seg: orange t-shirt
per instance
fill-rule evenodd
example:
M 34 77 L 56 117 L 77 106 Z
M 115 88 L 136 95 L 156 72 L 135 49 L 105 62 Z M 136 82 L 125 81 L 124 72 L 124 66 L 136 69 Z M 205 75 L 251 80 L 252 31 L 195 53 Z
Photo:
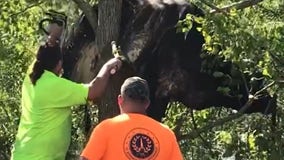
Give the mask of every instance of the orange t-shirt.
M 95 127 L 89 140 L 86 146 L 81 155 L 89 160 L 136 160 L 140 159 L 151 160 L 181 160 L 183 159 L 175 136 L 173 132 L 166 126 L 144 115 L 140 114 L 135 114 L 122 114 L 113 118 L 105 120 Z

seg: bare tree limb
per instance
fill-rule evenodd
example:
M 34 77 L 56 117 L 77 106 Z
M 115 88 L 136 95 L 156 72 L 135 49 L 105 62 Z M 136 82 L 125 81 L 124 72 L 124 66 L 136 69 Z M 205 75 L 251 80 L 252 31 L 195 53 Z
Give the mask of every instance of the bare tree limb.
M 277 83 L 280 84 L 284 84 L 284 79 L 280 79 L 276 80 Z
M 83 0 L 73 0 L 83 12 L 88 20 L 95 34 L 96 32 L 96 31 L 98 24 L 98 20 L 97 15 L 92 6 L 87 2 Z
M 266 86 L 264 87 L 260 90 L 255 93 L 254 97 L 257 97 L 260 93 L 261 95 L 261 91 L 262 92 L 269 88 L 275 84 L 275 81 L 272 82 Z
M 226 12 L 222 10 L 213 4 L 210 3 L 204 0 L 200 0 L 200 2 L 201 2 L 213 9 L 219 12 L 221 12 L 225 14 L 226 14 Z
M 217 13 L 220 13 L 220 11 L 224 12 L 228 12 L 230 9 L 234 8 L 239 9 L 243 9 L 257 4 L 263 1 L 264 0 L 244 0 L 244 1 L 233 3 L 231 4 L 218 9 L 218 11 L 216 8 L 212 8 L 214 9 L 209 12 L 213 14 Z

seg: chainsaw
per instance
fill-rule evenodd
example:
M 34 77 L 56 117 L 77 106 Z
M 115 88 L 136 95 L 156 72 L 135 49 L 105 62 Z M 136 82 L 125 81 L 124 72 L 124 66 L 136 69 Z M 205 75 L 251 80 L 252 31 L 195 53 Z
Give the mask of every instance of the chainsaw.
M 39 29 L 45 33 L 48 37 L 50 35 L 49 31 L 45 28 L 48 28 L 48 25 L 55 24 L 63 28 L 63 31 L 60 36 L 58 40 L 61 48 L 62 46 L 65 41 L 65 37 L 67 33 L 67 17 L 64 13 L 55 11 L 54 10 L 50 10 L 47 12 L 44 13 L 49 17 L 42 19 L 39 23 Z

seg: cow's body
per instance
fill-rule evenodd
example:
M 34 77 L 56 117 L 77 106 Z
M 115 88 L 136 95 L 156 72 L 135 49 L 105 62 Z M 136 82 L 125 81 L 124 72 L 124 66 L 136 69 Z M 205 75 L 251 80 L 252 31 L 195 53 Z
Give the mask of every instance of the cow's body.
M 176 33 L 176 25 L 179 19 L 183 19 L 189 13 L 198 16 L 203 16 L 202 11 L 193 5 L 180 0 L 150 0 L 146 1 L 138 0 L 123 0 L 121 28 L 119 39 L 119 44 L 123 52 L 130 62 L 135 74 L 148 80 L 151 92 L 151 105 L 148 110 L 149 115 L 159 121 L 164 115 L 168 102 L 173 101 L 179 101 L 191 108 L 196 109 L 202 109 L 214 106 L 218 107 L 222 106 L 239 110 L 248 100 L 248 93 L 245 81 L 241 76 L 231 76 L 235 79 L 234 84 L 230 86 L 234 94 L 230 96 L 218 92 L 217 88 L 221 85 L 223 80 L 205 72 L 201 72 L 202 63 L 203 59 L 200 56 L 204 39 L 201 33 L 196 30 L 198 24 L 194 23 L 192 29 L 187 33 Z M 86 19 L 80 23 L 74 36 L 69 39 L 71 46 L 67 49 L 65 63 L 66 76 L 70 78 L 72 71 L 74 75 L 74 67 L 80 58 L 78 51 L 94 41 L 95 35 L 92 30 Z M 267 109 L 271 97 L 267 94 L 260 99 L 254 102 L 247 112 L 271 112 L 274 108 Z M 231 75 L 231 69 L 235 66 L 231 63 L 226 63 L 218 69 L 225 73 Z M 97 56 L 91 56 L 96 60 Z

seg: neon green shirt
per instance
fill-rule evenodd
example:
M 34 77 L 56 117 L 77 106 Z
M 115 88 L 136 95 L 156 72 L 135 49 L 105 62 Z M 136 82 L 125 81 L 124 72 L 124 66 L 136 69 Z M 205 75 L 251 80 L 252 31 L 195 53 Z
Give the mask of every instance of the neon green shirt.
M 57 76 L 53 73 L 45 70 L 40 79 L 39 78 L 34 87 L 27 75 L 24 81 L 22 88 L 22 113 L 14 147 L 12 151 L 12 155 L 11 160 L 64 160 L 70 143 L 71 135 L 71 106 L 75 105 L 84 104 L 86 103 L 88 92 L 88 87 L 85 85 L 76 83 Z

